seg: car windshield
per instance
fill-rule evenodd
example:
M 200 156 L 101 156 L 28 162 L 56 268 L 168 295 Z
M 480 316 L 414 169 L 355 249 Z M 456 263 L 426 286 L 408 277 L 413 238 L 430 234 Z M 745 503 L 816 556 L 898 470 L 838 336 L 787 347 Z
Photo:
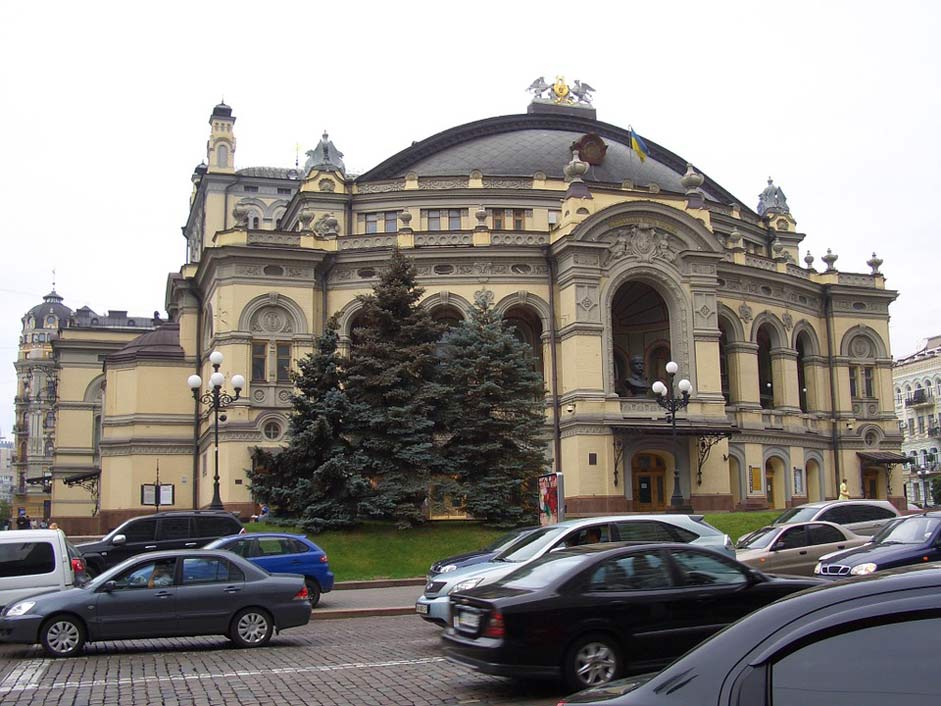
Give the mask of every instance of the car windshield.
M 881 533 L 875 544 L 923 544 L 929 541 L 941 524 L 941 519 L 921 516 L 914 516 L 901 521 L 889 528 L 885 533 Z
M 806 507 L 802 508 L 798 507 L 787 510 L 775 519 L 772 524 L 777 525 L 787 523 L 792 523 L 808 521 L 814 519 L 814 516 L 819 512 L 819 508 L 815 507 Z
M 741 540 L 735 547 L 739 549 L 761 549 L 765 548 L 770 544 L 778 530 L 776 527 L 768 526 L 759 529 L 751 533 Z
M 515 563 L 526 561 L 537 555 L 542 549 L 551 544 L 566 532 L 568 528 L 556 525 L 538 529 L 524 536 L 494 557 L 493 561 Z
M 517 529 L 502 535 L 479 551 L 483 552 L 499 552 L 504 550 L 510 546 L 523 536 L 530 532 L 533 528 L 527 528 L 523 529 Z
M 545 556 L 518 569 L 497 582 L 501 586 L 517 589 L 534 589 L 544 587 L 551 583 L 585 561 L 586 555 L 553 555 Z

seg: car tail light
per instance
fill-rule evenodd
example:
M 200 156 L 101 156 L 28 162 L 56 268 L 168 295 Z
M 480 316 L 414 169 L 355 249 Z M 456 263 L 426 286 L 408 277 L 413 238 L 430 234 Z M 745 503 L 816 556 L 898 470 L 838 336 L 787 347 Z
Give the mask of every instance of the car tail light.
M 297 592 L 293 598 L 293 600 L 309 600 L 309 594 L 306 585 Z
M 495 610 L 490 614 L 487 626 L 482 634 L 486 637 L 501 638 L 505 636 L 505 626 L 503 617 L 501 611 Z
M 322 554 L 324 555 L 321 555 L 320 560 L 321 563 L 328 563 L 328 557 L 326 554 Z
M 72 558 L 71 561 L 72 570 L 76 573 L 80 573 L 85 571 L 85 566 L 83 560 L 80 558 Z

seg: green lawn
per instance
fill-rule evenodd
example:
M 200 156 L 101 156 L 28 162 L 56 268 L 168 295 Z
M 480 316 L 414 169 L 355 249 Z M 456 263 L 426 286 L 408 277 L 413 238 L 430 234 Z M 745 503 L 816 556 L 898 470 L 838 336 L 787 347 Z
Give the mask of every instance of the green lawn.
M 383 523 L 367 523 L 355 530 L 323 532 L 309 537 L 328 554 L 330 565 L 338 581 L 423 577 L 431 564 L 438 559 L 483 547 L 501 535 L 503 531 L 483 527 L 477 523 L 458 521 L 438 521 L 416 529 L 402 531 Z M 706 521 L 730 536 L 734 542 L 739 536 L 768 523 L 778 515 L 779 511 L 770 512 L 720 513 L 705 515 Z M 247 531 L 267 532 L 301 531 L 263 523 L 253 523 L 246 526 Z

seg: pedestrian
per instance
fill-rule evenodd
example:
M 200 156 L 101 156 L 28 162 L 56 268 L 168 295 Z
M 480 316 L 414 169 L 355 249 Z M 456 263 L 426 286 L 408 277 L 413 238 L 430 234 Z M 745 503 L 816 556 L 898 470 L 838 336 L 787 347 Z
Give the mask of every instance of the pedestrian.
M 30 528 L 29 517 L 25 514 L 20 514 L 17 518 L 16 523 L 17 529 L 24 530 Z
M 843 478 L 840 487 L 839 500 L 848 500 L 850 499 L 848 486 L 846 478 Z
M 48 529 L 57 530 L 59 529 L 59 527 L 55 521 L 49 523 L 48 528 Z

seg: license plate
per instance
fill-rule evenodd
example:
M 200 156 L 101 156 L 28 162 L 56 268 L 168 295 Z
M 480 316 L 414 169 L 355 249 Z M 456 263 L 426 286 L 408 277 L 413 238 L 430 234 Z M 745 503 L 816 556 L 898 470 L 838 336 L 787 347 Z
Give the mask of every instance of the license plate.
M 428 614 L 429 608 L 426 604 L 417 603 L 415 607 L 416 613 L 424 615 Z
M 476 630 L 479 626 L 480 620 L 479 614 L 465 611 L 460 611 L 457 616 L 457 623 L 459 627 Z

